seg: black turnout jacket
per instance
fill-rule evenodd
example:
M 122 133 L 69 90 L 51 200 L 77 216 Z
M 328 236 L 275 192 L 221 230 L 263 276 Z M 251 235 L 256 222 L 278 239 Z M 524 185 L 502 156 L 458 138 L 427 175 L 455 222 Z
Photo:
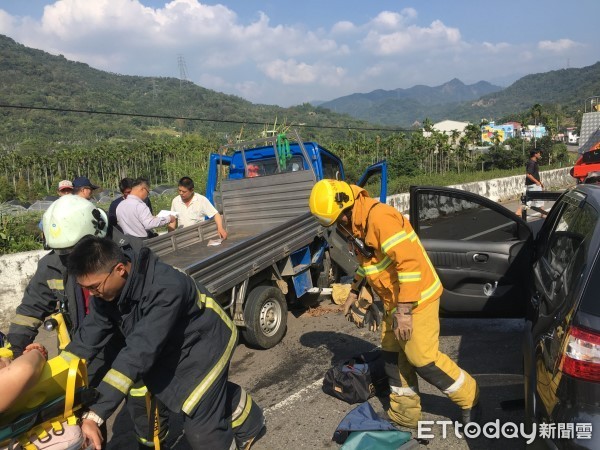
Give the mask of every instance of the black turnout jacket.
M 111 368 L 98 386 L 99 400 L 89 408 L 105 420 L 113 413 L 134 383 L 141 379 L 152 393 L 174 412 L 182 411 L 191 416 L 215 381 L 226 372 L 237 341 L 237 331 L 234 324 L 218 303 L 214 300 L 185 273 L 159 261 L 156 255 L 145 247 L 138 251 L 128 250 L 124 252 L 132 264 L 127 281 L 119 297 L 110 302 L 95 297 L 91 298 L 92 308 L 84 326 L 77 331 L 72 342 L 60 356 L 68 360 L 75 355 L 89 359 L 102 349 L 113 333 L 120 331 L 125 335 L 126 344 L 114 361 Z

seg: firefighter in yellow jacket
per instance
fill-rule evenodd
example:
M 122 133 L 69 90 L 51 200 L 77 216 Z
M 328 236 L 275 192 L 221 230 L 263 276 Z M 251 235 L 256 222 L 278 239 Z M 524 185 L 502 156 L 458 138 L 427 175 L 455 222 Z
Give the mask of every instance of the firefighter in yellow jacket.
M 436 272 L 410 223 L 394 208 L 369 197 L 364 189 L 341 181 L 325 179 L 316 183 L 311 193 L 309 204 L 311 212 L 323 226 L 331 226 L 335 224 L 354 246 L 360 265 L 354 278 L 353 287 L 344 307 L 346 315 L 357 298 L 358 288 L 365 279 L 382 301 L 385 309 L 382 331 L 382 347 L 386 371 L 391 385 L 389 417 L 395 422 L 405 427 L 416 428 L 421 416 L 421 407 L 418 388 L 417 374 L 438 388 L 462 409 L 462 422 L 480 421 L 479 389 L 474 379 L 447 356 L 439 351 L 439 301 L 443 288 Z

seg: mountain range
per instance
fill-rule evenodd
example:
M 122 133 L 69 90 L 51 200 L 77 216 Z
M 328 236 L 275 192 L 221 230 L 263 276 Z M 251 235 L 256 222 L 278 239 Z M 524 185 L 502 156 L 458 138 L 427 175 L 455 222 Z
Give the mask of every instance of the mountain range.
M 379 117 L 381 109 L 387 110 L 395 105 L 418 109 L 419 106 L 430 109 L 439 105 L 451 104 L 478 99 L 484 95 L 502 91 L 502 87 L 493 85 L 485 81 L 470 85 L 466 85 L 456 78 L 439 86 L 431 87 L 423 85 L 419 85 L 406 89 L 383 90 L 379 89 L 365 94 L 357 93 L 335 99 L 318 105 L 336 112 L 348 114 L 354 117 L 370 121 L 380 122 L 382 120 L 372 120 Z
M 519 79 L 505 89 L 483 81 L 468 86 L 456 78 L 435 88 L 419 85 L 408 89 L 376 90 L 369 93 L 357 93 L 320 103 L 319 106 L 333 111 L 378 124 L 407 127 L 426 118 L 436 121 L 447 119 L 462 120 L 478 123 L 482 118 L 497 119 L 527 111 L 535 104 L 550 105 L 568 115 L 574 115 L 587 97 L 600 94 L 600 62 L 593 65 L 581 68 L 573 68 L 528 75 Z
M 418 85 L 408 89 L 378 90 L 365 94 L 352 94 L 314 106 L 308 103 L 288 108 L 252 103 L 239 97 L 220 93 L 177 78 L 126 76 L 98 70 L 88 65 L 24 46 L 5 36 L 0 35 L 0 115 L 0 144 L 6 145 L 39 139 L 53 142 L 80 143 L 105 139 L 131 139 L 158 134 L 177 134 L 183 132 L 216 132 L 222 135 L 245 133 L 242 137 L 247 137 L 251 132 L 264 129 L 275 122 L 299 125 L 304 139 L 334 138 L 347 135 L 348 129 L 370 128 L 375 124 L 406 128 L 427 118 L 435 122 L 444 119 L 464 120 L 479 123 L 482 118 L 499 119 L 524 113 L 536 104 L 559 111 L 564 115 L 574 117 L 587 97 L 600 94 L 600 62 L 588 67 L 566 69 L 524 76 L 505 89 L 483 81 L 468 86 L 456 78 L 436 87 Z M 96 111 L 104 114 L 91 114 L 67 110 Z

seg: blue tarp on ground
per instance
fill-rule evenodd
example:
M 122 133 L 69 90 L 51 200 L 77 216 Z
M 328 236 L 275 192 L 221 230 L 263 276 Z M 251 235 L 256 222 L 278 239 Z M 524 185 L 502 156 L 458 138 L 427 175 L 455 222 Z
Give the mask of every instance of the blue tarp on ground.
M 351 432 L 344 444 L 342 445 L 341 450 L 400 450 L 411 438 L 411 433 L 396 430 L 394 431 L 375 431 Z
M 397 430 L 391 423 L 379 417 L 368 402 L 361 404 L 348 413 L 340 423 L 331 439 L 340 444 L 344 444 L 341 449 L 348 450 L 352 450 L 356 449 L 365 450 L 384 450 L 397 449 L 412 438 L 410 433 Z

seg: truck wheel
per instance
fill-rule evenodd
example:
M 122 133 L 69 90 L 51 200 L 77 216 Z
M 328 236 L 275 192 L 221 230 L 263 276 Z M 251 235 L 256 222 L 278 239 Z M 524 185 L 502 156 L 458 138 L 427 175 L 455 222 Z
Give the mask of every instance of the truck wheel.
M 287 306 L 285 298 L 280 289 L 272 286 L 261 285 L 254 288 L 248 296 L 244 309 L 244 317 L 246 324 L 246 328 L 243 332 L 243 336 L 248 344 L 254 347 L 265 349 L 271 348 L 281 341 L 286 331 L 287 325 Z
M 323 259 L 322 270 L 317 273 L 316 282 L 317 287 L 322 288 L 326 288 L 330 287 L 334 283 L 339 283 L 341 275 L 341 270 L 339 266 L 334 262 L 331 259 L 329 252 L 325 252 L 324 258 Z

